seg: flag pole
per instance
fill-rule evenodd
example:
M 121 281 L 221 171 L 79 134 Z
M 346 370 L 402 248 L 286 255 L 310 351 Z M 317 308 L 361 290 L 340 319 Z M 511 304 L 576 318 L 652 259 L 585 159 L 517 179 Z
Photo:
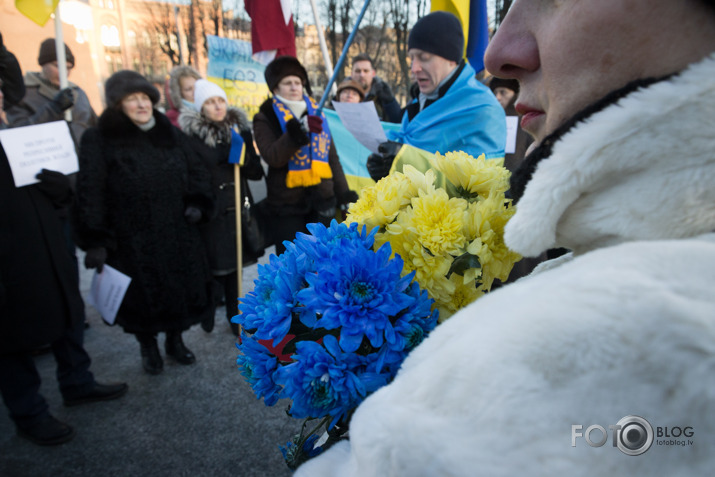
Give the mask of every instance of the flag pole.
M 310 0 L 319 41 L 322 54 L 325 62 L 327 75 L 330 79 L 334 72 L 332 61 L 328 52 L 323 30 L 319 18 L 316 5 L 315 0 Z M 331 90 L 331 94 L 334 95 L 337 93 L 337 86 L 333 83 Z
M 60 1 L 58 3 L 54 13 L 55 41 L 56 54 L 59 72 L 60 90 L 68 87 L 68 74 L 63 36 L 63 30 L 60 12 Z M 71 112 L 71 108 L 64 111 L 65 120 L 69 122 L 72 120 Z
M 342 68 L 350 46 L 358 30 L 360 24 L 370 2 L 370 0 L 365 0 L 364 4 L 360 13 L 357 18 L 356 22 L 352 31 L 347 39 L 340 57 L 327 85 L 324 93 L 318 106 L 318 114 L 321 113 L 335 80 L 338 73 Z

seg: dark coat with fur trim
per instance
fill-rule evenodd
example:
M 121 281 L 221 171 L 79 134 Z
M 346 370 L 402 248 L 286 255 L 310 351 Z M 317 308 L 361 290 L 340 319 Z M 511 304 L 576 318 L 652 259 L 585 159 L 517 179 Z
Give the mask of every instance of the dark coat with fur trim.
M 241 205 L 247 199 L 250 204 L 254 204 L 247 180 L 262 180 L 264 175 L 258 154 L 255 150 L 249 122 L 244 112 L 236 108 L 229 107 L 224 121 L 218 122 L 211 121 L 197 111 L 187 108 L 183 109 L 179 118 L 180 127 L 189 137 L 189 142 L 195 154 L 202 159 L 210 172 L 213 192 L 216 198 L 215 212 L 210 221 L 202 226 L 202 233 L 207 245 L 211 270 L 216 275 L 224 275 L 235 271 L 237 267 L 235 199 L 234 178 L 234 165 L 228 162 L 231 145 L 231 128 L 235 126 L 240 133 L 246 146 L 244 165 L 240 167 Z M 249 249 L 244 240 L 243 245 L 243 264 L 253 262 L 260 255 Z
M 211 215 L 213 205 L 208 171 L 191 151 L 186 138 L 162 113 L 154 112 L 156 125 L 147 132 L 141 130 L 120 110 L 109 108 L 101 115 L 97 128 L 89 129 L 82 138 L 79 175 L 77 185 L 77 243 L 82 248 L 105 247 L 108 252 L 107 264 L 130 276 L 132 281 L 117 316 L 117 322 L 129 333 L 186 330 L 211 311 L 210 290 L 211 278 L 205 250 L 200 235 L 198 224 L 189 224 L 183 215 L 187 206 L 198 207 L 206 219 Z
M 276 215 L 304 215 L 313 210 L 324 210 L 336 206 L 337 198 L 343 198 L 349 191 L 348 185 L 333 142 L 331 141 L 329 153 L 329 162 L 333 175 L 333 179 L 323 179 L 320 184 L 309 187 L 287 188 L 286 183 L 289 160 L 298 149 L 309 142 L 309 138 L 301 131 L 297 120 L 290 120 L 287 125 L 287 132 L 283 133 L 279 121 L 272 106 L 272 99 L 268 99 L 260 107 L 253 119 L 254 134 L 258 148 L 263 159 L 269 166 L 267 178 L 267 201 L 272 213 Z
M 73 284 L 76 267 L 67 250 L 61 224 L 56 209 L 66 201 L 54 202 L 35 185 L 16 188 L 4 150 L 0 147 L 0 238 L 0 355 L 28 351 L 58 339 L 68 326 L 81 326 L 84 307 L 79 291 Z M 68 187 L 67 199 L 71 193 Z

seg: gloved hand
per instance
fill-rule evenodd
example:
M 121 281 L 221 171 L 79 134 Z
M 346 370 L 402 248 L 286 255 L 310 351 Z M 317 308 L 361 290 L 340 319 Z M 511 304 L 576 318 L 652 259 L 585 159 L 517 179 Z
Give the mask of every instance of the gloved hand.
M 54 112 L 60 113 L 73 106 L 75 100 L 74 98 L 74 94 L 71 88 L 68 87 L 61 90 L 54 96 L 50 103 L 51 107 L 56 111 Z
M 189 206 L 185 208 L 184 216 L 186 220 L 189 224 L 195 224 L 199 222 L 202 218 L 202 214 L 201 210 L 193 206 Z
M 338 203 L 341 207 L 357 201 L 359 197 L 357 193 L 352 190 L 347 190 L 338 195 L 337 199 Z
M 306 124 L 295 118 L 291 118 L 286 124 L 286 132 L 289 137 L 297 144 L 301 146 L 306 145 L 310 143 L 309 131 L 307 128 L 307 119 Z
M 35 177 L 41 181 L 35 186 L 58 206 L 68 205 L 70 204 L 64 204 L 71 198 L 72 194 L 69 178 L 61 172 L 43 169 Z
M 306 115 L 301 118 L 301 124 L 303 129 L 306 133 L 320 134 L 323 130 L 322 122 L 323 123 L 321 116 L 310 115 Z
M 85 268 L 89 269 L 96 268 L 98 273 L 101 273 L 107 258 L 107 252 L 106 248 L 102 247 L 97 247 L 88 249 L 85 256 Z
M 367 160 L 367 168 L 370 175 L 373 180 L 378 181 L 389 174 L 393 162 L 395 158 L 402 146 L 402 143 L 391 141 L 381 143 L 378 147 L 378 153 L 374 153 L 369 156 Z

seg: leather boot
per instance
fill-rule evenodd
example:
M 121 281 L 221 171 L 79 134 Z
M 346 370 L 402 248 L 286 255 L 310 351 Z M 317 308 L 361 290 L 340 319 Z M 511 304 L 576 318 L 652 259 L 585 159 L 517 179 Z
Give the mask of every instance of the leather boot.
M 195 362 L 195 355 L 184 345 L 180 331 L 168 331 L 166 334 L 165 350 L 167 355 L 172 357 L 180 364 L 188 365 Z
M 140 348 L 142 359 L 142 364 L 145 371 L 149 374 L 155 375 L 160 374 L 163 370 L 163 360 L 160 354 L 155 334 L 137 334 L 136 337 L 140 344 Z

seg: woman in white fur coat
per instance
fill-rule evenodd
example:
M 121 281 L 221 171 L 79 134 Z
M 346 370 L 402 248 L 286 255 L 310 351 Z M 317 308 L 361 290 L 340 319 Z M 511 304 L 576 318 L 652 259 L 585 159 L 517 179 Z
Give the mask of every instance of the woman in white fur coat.
M 711 476 L 715 465 L 715 292 L 715 3 L 711 0 L 516 0 L 485 54 L 487 67 L 495 76 L 518 79 L 521 91 L 517 106 L 523 126 L 539 144 L 512 183 L 518 211 L 506 228 L 507 245 L 528 257 L 554 247 L 566 247 L 574 252 L 542 265 L 536 272 L 477 301 L 440 326 L 408 357 L 394 382 L 367 398 L 351 418 L 350 437 L 299 468 L 294 476 L 559 476 L 564 475 Z

